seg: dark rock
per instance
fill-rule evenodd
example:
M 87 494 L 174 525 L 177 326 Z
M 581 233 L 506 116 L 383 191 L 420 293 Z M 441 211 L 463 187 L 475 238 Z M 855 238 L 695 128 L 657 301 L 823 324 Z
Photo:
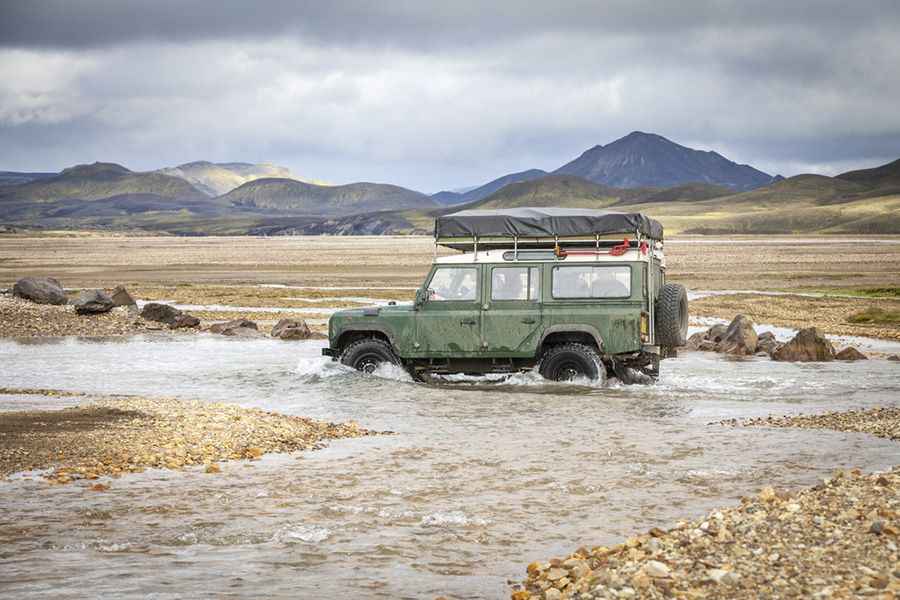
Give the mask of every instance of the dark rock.
M 183 314 L 182 311 L 168 305 L 157 303 L 148 303 L 144 305 L 140 315 L 145 320 L 160 322 L 169 325 L 173 324 L 178 316 Z
M 718 351 L 729 354 L 738 355 L 751 355 L 755 354 L 757 349 L 758 337 L 751 320 L 743 315 L 737 315 L 728 326 L 719 343 Z
M 771 357 L 774 353 L 781 345 L 773 336 L 764 338 L 761 335 L 757 345 L 757 354 L 764 354 Z
M 75 312 L 82 315 L 89 314 L 97 314 L 109 312 L 115 305 L 112 298 L 102 290 L 85 290 L 80 293 L 74 303 Z
M 698 350 L 702 342 L 706 340 L 707 332 L 698 332 L 691 335 L 688 339 L 686 345 L 687 348 L 693 350 Z
M 292 319 L 282 319 L 272 328 L 271 336 L 284 340 L 306 340 L 314 336 L 305 321 Z
M 111 296 L 114 306 L 136 307 L 136 303 L 133 298 L 123 286 L 117 286 L 112 292 Z
M 768 340 L 775 341 L 776 339 L 775 334 L 770 331 L 766 331 L 758 334 L 758 343 L 765 341 L 770 341 Z
M 14 296 L 32 301 L 40 304 L 63 305 L 67 304 L 68 300 L 60 282 L 54 278 L 48 277 L 27 277 L 19 280 L 14 284 L 13 291 Z
M 698 350 L 705 351 L 716 351 L 718 348 L 718 344 L 711 340 L 704 340 L 699 343 Z
M 794 338 L 779 348 L 773 353 L 772 358 L 777 361 L 804 362 L 834 361 L 835 354 L 833 346 L 815 327 L 804 329 L 798 332 Z
M 706 339 L 717 343 L 721 342 L 727 332 L 728 326 L 721 324 L 715 324 L 707 331 L 706 335 Z
M 868 360 L 868 357 L 855 348 L 853 347 L 847 347 L 842 350 L 835 355 L 835 360 L 853 361 L 864 360 Z
M 889 355 L 886 360 L 896 362 L 900 362 L 900 355 L 893 354 L 895 355 Z
M 200 326 L 200 319 L 191 315 L 179 312 L 179 314 L 175 316 L 173 320 L 169 325 L 170 329 L 193 328 Z
M 216 323 L 209 327 L 209 332 L 212 333 L 227 335 L 231 335 L 229 332 L 235 329 L 242 328 L 249 328 L 254 330 L 258 330 L 258 326 L 255 322 L 245 319 L 238 319 L 222 323 Z

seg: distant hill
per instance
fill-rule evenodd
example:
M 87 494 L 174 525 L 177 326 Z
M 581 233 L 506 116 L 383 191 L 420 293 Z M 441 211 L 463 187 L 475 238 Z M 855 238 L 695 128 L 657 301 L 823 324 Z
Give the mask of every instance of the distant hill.
M 506 175 L 493 180 L 483 185 L 468 190 L 464 192 L 444 191 L 432 195 L 432 198 L 439 203 L 445 205 L 453 205 L 469 203 L 478 201 L 492 194 L 496 191 L 510 184 L 525 181 L 533 180 L 547 175 L 547 172 L 540 169 L 532 169 Z
M 900 191 L 900 159 L 894 161 L 878 167 L 847 172 L 837 176 L 838 179 L 844 180 L 863 185 L 872 188 L 882 190 L 886 188 L 896 191 Z
M 161 198 L 192 200 L 206 197 L 190 184 L 182 179 L 155 172 L 133 172 L 118 164 L 97 162 L 89 165 L 79 165 L 66 169 L 54 176 L 0 189 L 0 202 L 11 200 L 38 202 L 49 202 L 74 199 L 85 201 L 92 201 L 124 194 L 152 194 Z
M 692 183 L 706 183 L 724 186 L 734 190 L 744 191 L 767 185 L 773 181 L 773 177 L 752 167 L 735 163 L 715 152 L 695 150 L 675 143 L 661 136 L 636 131 L 605 146 L 596 146 L 586 151 L 579 157 L 556 170 L 553 174 L 574 175 L 597 183 L 620 188 L 651 187 L 661 188 Z
M 262 178 L 283 178 L 307 181 L 296 176 L 287 168 L 267 163 L 256 164 L 239 162 L 231 163 L 214 163 L 206 161 L 196 161 L 173 167 L 159 169 L 160 173 L 184 179 L 208 196 L 213 197 L 224 194 L 247 182 Z
M 342 215 L 377 211 L 407 209 L 426 209 L 438 207 L 438 203 L 427 195 L 394 185 L 361 182 L 337 186 L 322 186 L 281 178 L 265 178 L 249 182 L 216 199 L 219 203 L 229 206 L 244 208 L 289 211 L 296 214 L 319 215 Z
M 22 172 L 0 171 L 0 186 L 19 185 L 30 182 L 55 176 L 58 173 L 46 172 Z
M 526 206 L 548 206 L 600 208 L 619 202 L 624 194 L 630 196 L 630 192 L 594 183 L 579 177 L 564 175 L 549 175 L 538 179 L 507 185 L 488 197 L 460 208 L 471 209 L 488 209 L 511 208 Z

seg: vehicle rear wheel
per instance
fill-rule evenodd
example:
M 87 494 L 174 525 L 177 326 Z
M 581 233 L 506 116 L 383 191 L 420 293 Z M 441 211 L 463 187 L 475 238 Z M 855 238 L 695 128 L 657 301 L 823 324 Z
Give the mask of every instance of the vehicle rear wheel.
M 596 350 L 588 345 L 577 343 L 569 343 L 550 347 L 543 355 L 538 368 L 539 372 L 544 378 L 555 381 L 569 381 L 579 378 L 604 381 L 606 377 L 606 371 Z
M 382 363 L 388 363 L 396 365 L 400 362 L 387 342 L 377 338 L 365 338 L 354 342 L 345 347 L 340 356 L 340 362 L 357 370 L 366 373 L 373 373 Z
M 656 339 L 656 345 L 664 347 L 677 347 L 686 345 L 688 326 L 688 302 L 686 290 L 681 284 L 669 284 L 663 285 L 656 303 L 655 329 Z

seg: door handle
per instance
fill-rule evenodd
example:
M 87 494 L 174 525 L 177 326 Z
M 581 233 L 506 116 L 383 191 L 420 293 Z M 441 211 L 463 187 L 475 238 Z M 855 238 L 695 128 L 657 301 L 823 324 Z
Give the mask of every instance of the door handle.
M 473 319 L 464 319 L 460 321 L 461 326 L 462 325 L 475 325 L 477 321 Z
M 521 321 L 524 324 L 532 324 L 536 323 L 536 320 L 531 318 L 526 318 Z

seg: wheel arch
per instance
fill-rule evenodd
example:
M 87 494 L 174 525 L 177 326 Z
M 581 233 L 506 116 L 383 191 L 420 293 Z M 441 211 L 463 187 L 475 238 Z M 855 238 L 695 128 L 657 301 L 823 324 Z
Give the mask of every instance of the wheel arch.
M 396 349 L 393 332 L 388 328 L 375 325 L 362 327 L 354 327 L 341 332 L 336 341 L 333 350 L 339 353 L 350 344 L 360 339 L 368 337 L 372 337 L 380 339 L 388 343 L 396 353 Z
M 536 355 L 540 356 L 549 346 L 569 342 L 575 342 L 584 343 L 595 347 L 597 351 L 602 353 L 604 349 L 603 340 L 598 330 L 594 326 L 583 324 L 561 324 L 547 327 L 544 331 L 539 341 Z

